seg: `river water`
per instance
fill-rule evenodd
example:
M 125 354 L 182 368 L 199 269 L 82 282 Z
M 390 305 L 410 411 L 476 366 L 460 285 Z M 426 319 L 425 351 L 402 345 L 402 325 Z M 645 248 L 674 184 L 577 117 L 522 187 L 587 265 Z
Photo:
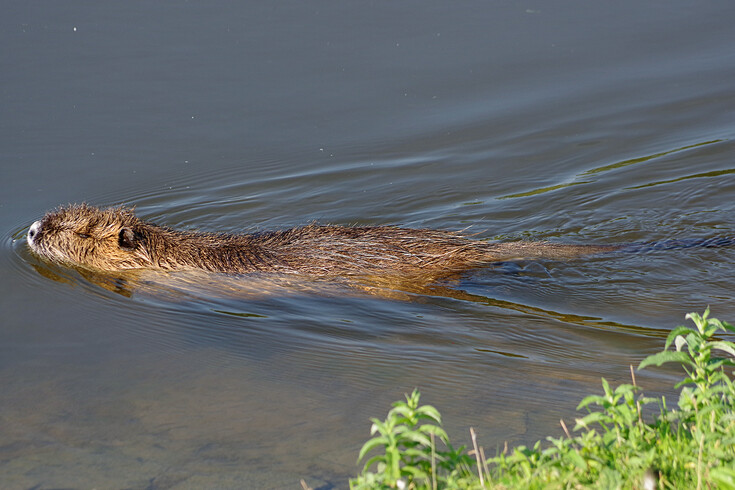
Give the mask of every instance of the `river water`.
M 337 285 L 224 287 L 216 276 L 191 287 L 162 291 L 106 288 L 74 271 L 43 265 L 29 253 L 24 236 L 30 224 L 48 210 L 69 202 L 134 205 L 140 217 L 176 228 L 231 232 L 285 228 L 314 221 L 339 224 L 385 224 L 471 231 L 480 239 L 521 239 L 603 244 L 732 235 L 735 228 L 735 3 L 724 1 L 616 2 L 610 5 L 578 1 L 287 1 L 279 2 L 19 2 L 5 6 L 0 26 L 0 166 L 0 309 L 0 488 L 298 488 L 301 477 L 315 489 L 343 488 L 358 471 L 357 453 L 369 434 L 369 417 L 383 417 L 391 403 L 416 387 L 441 411 L 454 444 L 466 443 L 472 426 L 489 455 L 506 442 L 519 445 L 560 433 L 559 418 L 571 423 L 581 397 L 600 390 L 600 376 L 614 383 L 628 382 L 630 365 L 661 349 L 669 329 L 684 322 L 684 314 L 711 306 L 714 316 L 735 322 L 734 248 L 698 248 L 611 255 L 570 262 L 528 262 L 478 270 L 430 290 L 409 294 L 364 294 Z M 673 370 L 648 370 L 637 376 L 647 393 L 672 395 Z

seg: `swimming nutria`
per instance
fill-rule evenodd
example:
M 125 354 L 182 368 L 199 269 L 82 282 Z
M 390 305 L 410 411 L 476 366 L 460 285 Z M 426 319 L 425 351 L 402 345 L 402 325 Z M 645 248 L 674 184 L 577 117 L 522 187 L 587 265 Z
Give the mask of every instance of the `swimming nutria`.
M 225 273 L 271 272 L 317 276 L 390 276 L 432 278 L 447 277 L 462 271 L 496 262 L 523 259 L 550 259 L 561 260 L 620 249 L 619 245 L 576 245 L 523 241 L 496 243 L 469 239 L 456 232 L 424 229 L 410 229 L 391 226 L 337 226 L 312 224 L 287 230 L 236 235 L 179 231 L 142 221 L 135 216 L 132 210 L 124 207 L 101 209 L 84 204 L 59 208 L 33 223 L 27 234 L 29 246 L 39 255 L 54 262 L 108 272 L 136 269 L 173 270 L 201 270 Z

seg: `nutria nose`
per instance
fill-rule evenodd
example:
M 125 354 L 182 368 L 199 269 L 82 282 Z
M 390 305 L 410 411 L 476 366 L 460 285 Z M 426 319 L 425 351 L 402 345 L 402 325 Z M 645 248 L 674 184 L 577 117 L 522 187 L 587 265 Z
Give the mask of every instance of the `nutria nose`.
M 27 235 L 28 241 L 32 243 L 38 232 L 41 226 L 41 222 L 39 221 L 35 221 L 30 227 Z

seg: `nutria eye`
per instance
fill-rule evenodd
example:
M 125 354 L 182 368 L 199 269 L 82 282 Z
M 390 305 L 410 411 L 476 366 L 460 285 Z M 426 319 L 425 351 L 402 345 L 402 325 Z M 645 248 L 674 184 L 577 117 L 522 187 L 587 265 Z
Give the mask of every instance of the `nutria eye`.
M 136 238 L 135 234 L 132 229 L 126 227 L 121 229 L 119 233 L 118 239 L 118 243 L 120 247 L 124 250 L 134 250 L 136 247 Z
M 90 238 L 90 235 L 83 233 L 79 233 L 78 231 L 77 235 L 81 238 L 85 238 L 83 239 Z

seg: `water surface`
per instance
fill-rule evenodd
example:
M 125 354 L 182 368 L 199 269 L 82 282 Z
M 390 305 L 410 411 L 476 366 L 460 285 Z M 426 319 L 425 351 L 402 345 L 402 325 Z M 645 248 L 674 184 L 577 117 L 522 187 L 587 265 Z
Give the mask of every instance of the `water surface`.
M 314 221 L 341 224 L 390 224 L 470 231 L 480 239 L 534 239 L 601 244 L 732 235 L 734 220 L 735 51 L 732 37 L 735 9 L 729 2 L 619 2 L 608 7 L 581 2 L 351 2 L 320 1 L 242 4 L 173 2 L 26 4 L 7 7 L 1 21 L 0 152 L 2 171 L 0 282 L 0 485 L 4 488 L 297 488 L 300 477 L 316 488 L 345 488 L 373 416 L 382 417 L 392 402 L 416 387 L 442 412 L 454 443 L 465 443 L 472 425 L 488 450 L 559 434 L 558 419 L 572 420 L 579 399 L 598 388 L 601 375 L 614 383 L 628 381 L 628 366 L 661 349 L 669 329 L 709 304 L 717 317 L 734 321 L 732 249 L 692 249 L 603 256 L 568 263 L 532 262 L 479 270 L 420 294 L 367 295 L 339 285 L 306 285 L 245 286 L 228 295 L 217 278 L 192 287 L 104 288 L 75 271 L 44 266 L 28 252 L 23 233 L 46 211 L 66 202 L 134 205 L 141 217 L 177 228 L 232 232 L 284 228 Z M 671 393 L 672 371 L 652 370 L 637 377 L 648 393 Z

